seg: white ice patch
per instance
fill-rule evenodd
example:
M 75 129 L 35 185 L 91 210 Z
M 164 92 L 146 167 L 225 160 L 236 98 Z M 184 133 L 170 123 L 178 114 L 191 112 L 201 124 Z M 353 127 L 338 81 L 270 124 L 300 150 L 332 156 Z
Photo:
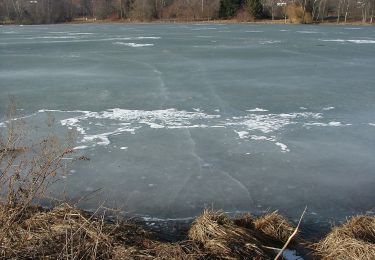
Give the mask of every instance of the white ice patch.
M 262 141 L 270 142 L 279 147 L 282 152 L 288 152 L 291 150 L 276 135 L 288 126 L 299 127 L 308 127 L 312 126 L 319 127 L 328 126 L 337 127 L 351 125 L 333 121 L 327 123 L 323 121 L 323 114 L 304 111 L 292 113 L 269 113 L 268 110 L 260 108 L 254 108 L 239 116 L 231 117 L 225 117 L 219 114 L 212 115 L 206 113 L 199 108 L 195 108 L 190 111 L 178 110 L 173 108 L 161 110 L 131 110 L 115 108 L 98 112 L 74 110 L 69 111 L 55 110 L 40 110 L 33 114 L 22 117 L 27 118 L 38 115 L 36 113 L 45 113 L 50 112 L 57 113 L 57 118 L 63 126 L 69 129 L 74 129 L 78 132 L 77 145 L 76 150 L 91 148 L 98 146 L 108 146 L 114 137 L 123 134 L 133 134 L 140 132 L 144 129 L 163 129 L 171 131 L 182 129 L 212 129 L 210 131 L 214 131 L 214 129 L 225 129 L 225 131 L 233 131 L 244 142 L 254 141 L 258 142 Z M 215 112 L 218 113 L 221 111 L 216 109 Z M 3 126 L 5 122 L 0 122 Z
M 326 107 L 321 110 L 326 111 L 327 111 L 335 109 L 335 107 L 331 107 L 333 106 L 329 107 Z
M 304 126 L 312 126 L 327 127 L 331 126 L 332 127 L 351 126 L 353 124 L 344 124 L 340 122 L 334 121 L 331 122 L 325 123 L 319 122 L 305 123 Z
M 291 250 L 288 249 L 284 250 L 283 254 L 283 258 L 286 260 L 302 260 L 304 259 L 300 256 L 298 256 L 296 251 L 295 250 Z
M 260 108 L 256 108 L 254 109 L 247 110 L 245 111 L 252 112 L 267 112 L 268 110 Z
M 348 43 L 365 44 L 374 44 L 375 42 L 375 40 L 356 39 L 332 39 L 326 40 L 322 39 L 319 41 L 330 42 L 337 42 Z
M 88 146 L 82 145 L 84 146 L 80 146 L 74 147 L 74 150 L 82 150 L 88 148 Z
M 252 135 L 251 134 L 250 139 L 260 141 L 267 141 L 274 142 L 277 140 L 273 137 L 260 136 L 256 135 Z
M 264 45 L 270 44 L 281 43 L 281 41 L 277 40 L 267 40 L 263 41 L 260 41 L 259 44 Z
M 280 143 L 274 135 L 266 136 L 274 132 L 280 131 L 287 126 L 297 124 L 307 119 L 315 119 L 317 120 L 322 118 L 322 114 L 318 113 L 305 112 L 301 113 L 277 114 L 254 114 L 252 113 L 245 116 L 237 117 L 233 117 L 222 122 L 228 128 L 234 128 L 236 133 L 238 134 L 241 139 L 248 139 L 260 141 L 265 141 L 272 142 L 281 149 L 282 152 L 288 152 L 290 151 L 286 145 L 282 143 Z M 264 135 L 254 135 L 250 135 L 250 133 L 261 133 Z
M 297 31 L 297 33 L 306 34 L 316 34 L 320 32 L 315 31 L 310 31 L 306 30 L 304 31 Z
M 375 123 L 370 123 L 367 125 L 374 126 L 375 126 Z
M 152 129 L 160 129 L 164 128 L 171 129 L 198 128 L 206 128 L 209 126 L 199 123 L 199 122 L 221 117 L 218 115 L 210 115 L 200 112 L 195 112 L 179 111 L 175 109 L 157 110 L 148 111 L 142 110 L 128 110 L 116 108 L 100 112 L 81 111 L 80 115 L 64 119 L 60 121 L 61 125 L 76 129 L 82 136 L 82 139 L 78 142 L 93 147 L 98 145 L 105 146 L 110 144 L 110 137 L 125 133 L 133 133 L 137 130 L 147 126 Z M 93 125 L 96 127 L 93 131 L 89 126 Z M 68 111 L 71 113 L 77 113 L 77 111 Z
M 79 37 L 75 36 L 42 36 L 38 37 L 34 37 L 26 38 L 27 39 L 32 39 L 30 40 L 35 39 L 79 39 Z
M 280 147 L 282 152 L 290 152 L 290 151 L 287 146 L 287 145 L 284 144 L 279 142 L 277 142 L 274 144 Z
M 92 35 L 95 33 L 91 33 L 77 32 L 71 32 L 67 34 L 72 35 Z
M 280 130 L 288 125 L 297 123 L 296 119 L 297 120 L 304 119 L 302 118 L 309 119 L 307 118 L 319 119 L 322 117 L 320 113 L 303 112 L 305 113 L 276 114 L 249 114 L 245 116 L 239 117 L 234 117 L 229 121 L 224 124 L 230 126 L 236 126 L 243 127 L 247 130 L 252 131 L 257 131 L 265 133 L 269 133 Z
M 238 135 L 240 139 L 244 139 L 248 137 L 249 132 L 245 131 L 235 131 Z
M 135 39 L 141 39 L 139 40 L 146 39 L 161 39 L 161 37 L 155 36 L 141 36 L 139 37 L 135 37 Z
M 334 126 L 339 127 L 337 126 L 342 126 L 344 125 L 340 122 L 332 121 L 334 122 L 329 122 L 328 125 L 330 126 Z
M 130 42 L 116 42 L 112 44 L 117 45 L 121 45 L 135 48 L 144 47 L 150 47 L 155 45 L 153 44 L 148 44 L 150 43 L 145 44 L 141 44 Z

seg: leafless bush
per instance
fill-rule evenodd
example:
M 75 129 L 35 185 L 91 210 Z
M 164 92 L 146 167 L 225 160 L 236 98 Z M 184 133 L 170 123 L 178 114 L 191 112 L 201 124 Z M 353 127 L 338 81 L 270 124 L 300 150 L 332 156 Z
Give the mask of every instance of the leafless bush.
M 38 139 L 32 135 L 32 129 L 27 126 L 23 119 L 17 117 L 16 103 L 12 101 L 8 108 L 3 126 L 0 130 L 0 203 L 9 210 L 12 214 L 7 214 L 7 219 L 2 219 L 2 226 L 6 227 L 19 220 L 22 216 L 27 208 L 31 205 L 32 201 L 42 196 L 50 184 L 56 180 L 56 175 L 64 168 L 63 160 L 66 155 L 73 152 L 71 148 L 71 142 L 61 142 L 59 138 L 52 133 L 48 134 L 42 138 Z

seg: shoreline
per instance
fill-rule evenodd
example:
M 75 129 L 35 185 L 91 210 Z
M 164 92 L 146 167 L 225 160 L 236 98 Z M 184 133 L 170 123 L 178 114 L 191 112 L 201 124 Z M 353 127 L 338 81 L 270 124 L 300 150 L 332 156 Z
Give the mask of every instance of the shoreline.
M 276 211 L 264 214 L 256 217 L 248 213 L 230 217 L 222 211 L 216 211 L 206 210 L 198 216 L 182 224 L 166 225 L 151 225 L 144 220 L 124 218 L 106 214 L 112 210 L 104 208 L 99 208 L 94 212 L 83 211 L 73 205 L 62 203 L 48 209 L 35 205 L 31 205 L 13 222 L 7 222 L 17 209 L 0 203 L 0 231 L 4 234 L 0 239 L 0 258 L 37 258 L 50 257 L 58 259 L 62 259 L 72 255 L 86 259 L 173 259 L 273 259 L 281 251 L 285 259 L 330 259 L 332 255 L 344 259 L 357 259 L 358 255 L 366 259 L 371 259 L 374 255 L 374 244 L 375 216 L 365 215 L 356 216 L 349 219 L 344 223 L 334 227 L 320 236 L 308 237 L 308 230 L 301 225 L 305 212 L 303 212 L 298 222 L 292 222 Z M 345 248 L 349 240 L 354 248 Z
M 0 25 L 4 26 L 27 25 L 63 25 L 68 24 L 72 25 L 91 24 L 124 24 L 135 25 L 170 24 L 214 24 L 239 25 L 243 24 L 256 25 L 306 25 L 339 26 L 375 26 L 375 23 L 364 23 L 360 21 L 348 22 L 342 22 L 338 23 L 333 21 L 331 22 L 319 22 L 305 23 L 291 22 L 287 20 L 286 23 L 284 19 L 276 20 L 268 20 L 246 21 L 242 21 L 234 19 L 228 20 L 164 20 L 142 21 L 133 21 L 116 19 L 114 20 L 96 20 L 90 19 L 86 20 L 80 19 L 75 19 L 75 20 L 67 22 L 58 23 L 32 24 L 5 23 L 1 24 Z

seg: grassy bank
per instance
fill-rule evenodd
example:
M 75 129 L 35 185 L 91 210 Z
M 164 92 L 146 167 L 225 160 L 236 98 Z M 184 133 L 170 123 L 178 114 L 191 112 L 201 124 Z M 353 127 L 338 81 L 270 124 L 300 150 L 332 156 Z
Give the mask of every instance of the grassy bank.
M 15 221 L 7 222 L 13 213 L 14 209 L 1 205 L 0 210 L 0 257 L 4 259 L 141 259 L 276 259 L 277 255 L 284 247 L 302 252 L 304 259 L 375 259 L 375 218 L 370 216 L 360 216 L 350 219 L 343 225 L 335 228 L 322 240 L 316 243 L 306 241 L 298 234 L 298 229 L 285 218 L 275 212 L 255 218 L 248 213 L 233 219 L 221 212 L 206 211 L 194 221 L 187 233 L 182 235 L 181 240 L 173 243 L 160 239 L 157 233 L 151 231 L 147 226 L 128 220 L 108 220 L 102 214 L 88 213 L 64 203 L 49 210 L 34 206 L 29 206 Z M 293 236 L 295 230 L 297 234 Z

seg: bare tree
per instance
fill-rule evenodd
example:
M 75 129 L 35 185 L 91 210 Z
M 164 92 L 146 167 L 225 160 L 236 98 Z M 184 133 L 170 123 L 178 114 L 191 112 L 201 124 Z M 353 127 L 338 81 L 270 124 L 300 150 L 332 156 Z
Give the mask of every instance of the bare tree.
M 148 21 L 154 18 L 155 14 L 155 6 L 153 2 L 153 0 L 134 0 L 131 7 L 131 18 L 142 21 Z

